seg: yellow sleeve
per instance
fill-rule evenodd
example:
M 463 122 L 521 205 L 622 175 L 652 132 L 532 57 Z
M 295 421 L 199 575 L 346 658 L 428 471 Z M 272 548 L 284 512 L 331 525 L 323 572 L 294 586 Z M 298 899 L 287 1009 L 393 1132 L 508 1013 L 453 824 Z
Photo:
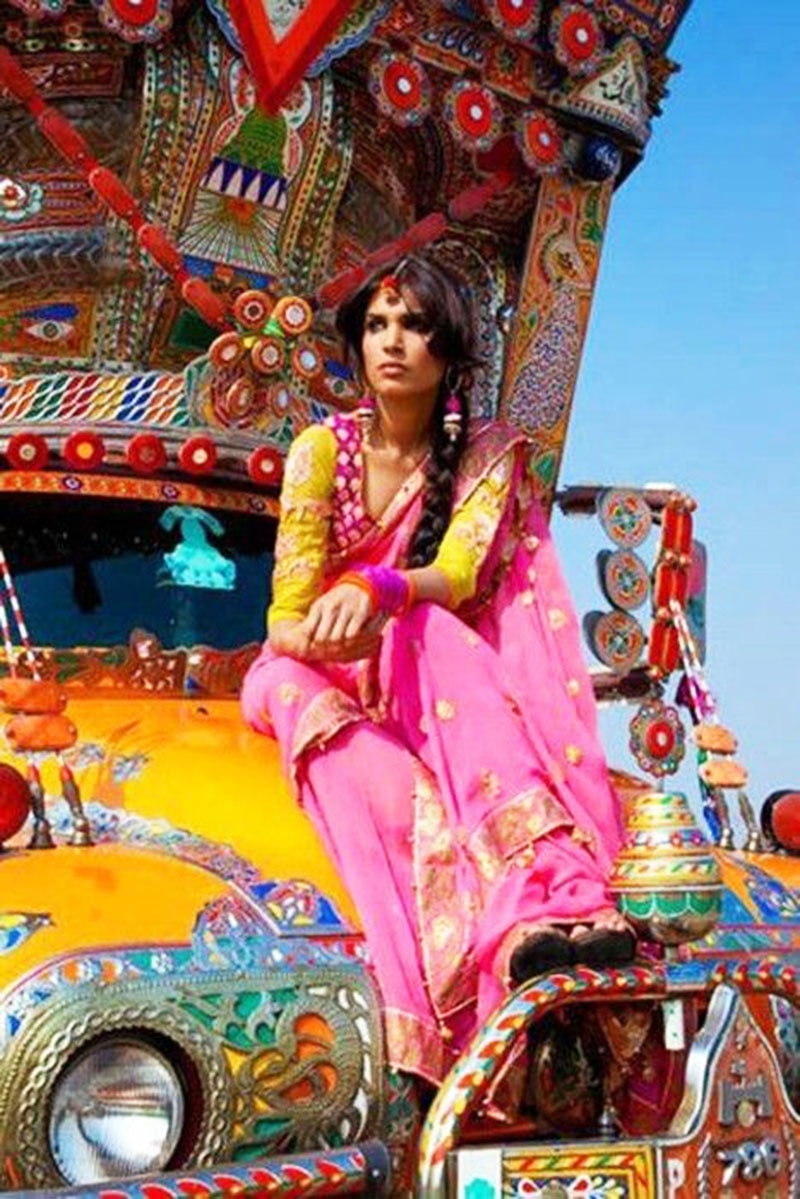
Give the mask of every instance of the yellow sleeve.
M 479 572 L 494 538 L 507 502 L 514 461 L 515 447 L 511 446 L 474 489 L 462 505 L 456 508 L 433 563 L 446 576 L 450 589 L 450 607 L 454 609 L 475 594 Z
M 336 440 L 334 432 L 326 425 L 312 425 L 303 431 L 291 445 L 286 459 L 280 504 L 280 518 L 275 548 L 275 563 L 272 578 L 272 601 L 267 614 L 268 626 L 278 621 L 302 619 L 319 593 L 328 549 L 335 472 Z

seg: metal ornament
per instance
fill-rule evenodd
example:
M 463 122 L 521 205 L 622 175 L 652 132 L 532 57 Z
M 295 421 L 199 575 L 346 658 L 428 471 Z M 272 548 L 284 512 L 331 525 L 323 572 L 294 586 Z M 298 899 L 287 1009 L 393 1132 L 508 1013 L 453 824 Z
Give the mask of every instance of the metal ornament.
M 445 97 L 444 108 L 445 119 L 455 139 L 463 148 L 473 151 L 488 151 L 497 140 L 502 130 L 502 110 L 492 91 L 481 84 L 466 79 L 451 86 Z
M 598 553 L 597 562 L 601 588 L 609 603 L 616 608 L 626 611 L 631 611 L 641 606 L 647 598 L 650 587 L 648 571 L 644 563 L 635 552 L 624 548 L 613 552 L 605 550 Z
M 387 50 L 375 57 L 369 69 L 369 89 L 380 111 L 400 126 L 414 126 L 420 124 L 431 110 L 431 85 L 423 67 L 412 57 Z
M 647 538 L 652 526 L 652 514 L 649 506 L 643 496 L 637 491 L 622 489 L 611 489 L 602 493 L 597 502 L 597 511 L 600 522 L 607 536 L 617 545 L 629 549 L 636 548 Z
M 584 633 L 588 645 L 594 655 L 606 666 L 618 673 L 627 673 L 639 662 L 646 642 L 644 631 L 637 619 L 624 611 L 603 612 L 588 612 L 583 621 Z
M 659 778 L 676 773 L 685 755 L 686 747 L 686 735 L 678 710 L 656 699 L 647 701 L 640 706 L 630 723 L 630 749 L 639 766 L 654 777 Z

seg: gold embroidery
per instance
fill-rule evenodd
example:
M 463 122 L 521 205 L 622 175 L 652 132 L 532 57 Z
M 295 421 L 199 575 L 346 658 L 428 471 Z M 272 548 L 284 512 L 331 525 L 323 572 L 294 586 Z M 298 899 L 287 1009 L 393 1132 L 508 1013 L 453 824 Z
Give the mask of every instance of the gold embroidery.
M 534 535 L 530 534 L 525 536 L 524 541 L 524 545 L 526 549 L 532 552 L 536 550 L 540 544 L 540 539 Z
M 436 701 L 435 708 L 436 714 L 439 719 L 443 721 L 448 721 L 453 719 L 456 714 L 456 707 L 453 702 L 445 699 L 440 699 Z
M 472 920 L 470 899 L 459 885 L 459 857 L 453 832 L 447 820 L 447 813 L 435 780 L 419 762 L 412 764 L 414 779 L 414 867 L 415 893 L 425 975 L 434 1007 L 439 1014 L 454 1011 L 475 999 L 477 981 L 477 967 L 470 950 Z
M 570 744 L 565 747 L 564 753 L 569 763 L 573 765 L 579 765 L 583 758 L 583 751 L 577 746 Z
M 298 685 L 288 682 L 284 682 L 279 686 L 277 691 L 279 702 L 285 706 L 290 706 L 299 701 L 303 694 L 302 690 Z
M 365 715 L 357 703 L 338 688 L 331 687 L 323 690 L 313 697 L 298 719 L 294 734 L 291 754 L 292 760 L 296 763 L 301 754 L 319 745 L 323 745 L 348 724 L 365 719 Z
M 537 579 L 537 572 L 535 568 L 529 567 L 527 570 L 527 578 L 530 583 L 535 583 Z
M 313 476 L 316 449 L 310 444 L 304 443 L 295 443 L 286 460 L 284 474 L 283 491 L 290 494 L 296 488 L 302 489 Z
M 581 689 L 579 680 L 570 677 L 566 685 L 568 694 L 573 697 L 578 695 Z
M 531 590 L 527 589 L 520 593 L 520 598 L 522 605 L 528 607 L 533 605 L 535 598 L 534 594 Z
M 580 829 L 574 826 L 570 833 L 571 839 L 575 842 L 587 846 L 594 854 L 596 851 L 596 839 L 593 834 Z
M 550 628 L 554 631 L 562 629 L 567 623 L 567 617 L 564 611 L 559 608 L 551 608 L 548 612 L 548 620 Z
M 495 800 L 501 793 L 501 786 L 499 778 L 495 772 L 487 769 L 483 769 L 480 774 L 480 789 L 484 796 L 489 800 Z
M 529 865 L 532 860 L 535 840 L 558 828 L 570 828 L 572 823 L 563 807 L 547 788 L 539 787 L 518 794 L 490 813 L 470 838 L 469 851 L 485 881 L 492 882 L 510 865 Z
M 450 1029 L 445 1025 L 438 1029 L 413 1015 L 393 1009 L 385 1009 L 383 1015 L 386 1042 L 385 1049 L 387 1062 L 395 1068 L 419 1075 L 436 1084 L 440 1083 L 454 1062 L 454 1056 L 444 1043 L 453 1038 Z

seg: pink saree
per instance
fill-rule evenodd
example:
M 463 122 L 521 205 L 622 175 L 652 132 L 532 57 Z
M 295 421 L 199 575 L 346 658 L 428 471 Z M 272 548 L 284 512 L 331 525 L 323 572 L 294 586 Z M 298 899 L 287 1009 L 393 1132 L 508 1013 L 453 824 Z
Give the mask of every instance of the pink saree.
M 459 473 L 457 503 L 464 503 L 488 472 L 513 446 L 513 474 L 505 508 L 491 533 L 475 596 L 455 612 L 425 602 L 385 626 L 379 658 L 355 664 L 306 663 L 272 653 L 268 642 L 249 672 L 241 695 L 245 716 L 254 727 L 278 738 L 287 774 L 334 860 L 360 912 L 384 1003 L 388 1061 L 438 1083 L 468 1039 L 506 992 L 509 954 L 528 926 L 543 922 L 580 920 L 612 905 L 605 882 L 620 840 L 620 817 L 597 738 L 591 684 L 581 657 L 575 619 L 541 508 L 535 501 L 527 470 L 527 447 L 523 436 L 492 422 L 473 434 Z M 422 508 L 422 469 L 406 482 L 378 522 L 363 514 L 360 457 L 353 421 L 339 416 L 332 423 L 340 446 L 327 581 L 364 563 L 400 565 Z

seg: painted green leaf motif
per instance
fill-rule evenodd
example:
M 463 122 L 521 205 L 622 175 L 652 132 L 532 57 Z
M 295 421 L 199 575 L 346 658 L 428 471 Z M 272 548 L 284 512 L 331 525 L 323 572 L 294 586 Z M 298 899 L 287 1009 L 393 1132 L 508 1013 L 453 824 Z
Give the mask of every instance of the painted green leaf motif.
M 557 464 L 557 459 L 555 453 L 549 452 L 537 459 L 535 466 L 535 473 L 545 484 L 549 485 L 554 481 Z
M 262 996 L 260 992 L 248 991 L 238 995 L 234 1004 L 234 1011 L 237 1016 L 246 1021 L 258 1008 L 262 1001 Z
M 253 1049 L 253 1041 L 243 1028 L 233 1022 L 229 1022 L 225 1027 L 222 1034 L 226 1041 L 234 1047 L 242 1050 L 249 1051 Z
M 256 1041 L 260 1044 L 266 1046 L 272 1046 L 275 1042 L 275 1036 L 274 1029 L 264 1022 L 260 1022 L 255 1026 L 254 1034 Z

